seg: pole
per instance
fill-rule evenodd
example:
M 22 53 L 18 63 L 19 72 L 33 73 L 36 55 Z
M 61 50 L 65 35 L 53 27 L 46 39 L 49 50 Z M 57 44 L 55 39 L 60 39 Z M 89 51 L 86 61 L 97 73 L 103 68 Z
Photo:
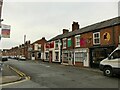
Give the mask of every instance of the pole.
M 25 45 L 26 39 L 26 35 L 24 35 L 24 56 L 26 59 L 26 54 L 25 51 L 26 53 L 25 49 Z
M 3 0 L 0 0 L 0 31 L 1 31 L 1 23 L 3 21 L 3 19 L 1 19 L 1 13 L 2 13 L 2 5 L 3 5 Z M 1 48 L 1 39 L 2 37 L 1 34 L 0 34 L 0 59 L 2 60 L 2 48 Z M 0 33 L 2 33 L 0 32 Z

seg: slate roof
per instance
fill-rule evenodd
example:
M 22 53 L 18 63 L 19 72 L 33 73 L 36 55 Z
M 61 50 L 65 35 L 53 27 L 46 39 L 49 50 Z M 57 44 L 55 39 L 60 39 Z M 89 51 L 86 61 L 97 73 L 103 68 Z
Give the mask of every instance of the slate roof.
M 113 26 L 120 24 L 120 16 L 115 18 L 114 18 L 104 21 L 94 24 L 84 27 L 78 30 L 73 31 L 63 34 L 58 35 L 55 37 L 54 37 L 48 41 L 53 41 L 59 39 L 65 38 L 79 34 L 90 32 L 92 32 L 96 30 L 100 30 L 100 29 L 108 27 Z

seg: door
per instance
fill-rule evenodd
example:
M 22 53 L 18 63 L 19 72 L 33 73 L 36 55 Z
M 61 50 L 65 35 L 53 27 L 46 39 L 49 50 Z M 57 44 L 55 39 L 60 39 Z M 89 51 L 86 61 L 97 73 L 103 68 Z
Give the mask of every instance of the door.
M 84 54 L 84 59 L 83 62 L 85 63 L 83 63 L 85 67 L 89 67 L 89 53 L 88 52 L 84 52 L 83 56 Z
M 72 52 L 68 52 L 68 63 L 69 65 L 73 65 L 73 56 Z

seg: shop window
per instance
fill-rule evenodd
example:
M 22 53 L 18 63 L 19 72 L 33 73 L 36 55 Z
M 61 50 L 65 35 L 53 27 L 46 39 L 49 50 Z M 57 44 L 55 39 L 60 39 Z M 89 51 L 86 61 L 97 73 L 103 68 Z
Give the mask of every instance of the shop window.
M 75 47 L 80 47 L 80 35 L 76 35 L 78 36 L 75 36 Z
M 95 32 L 97 33 L 93 33 L 93 44 L 95 45 L 100 44 L 100 32 Z
M 68 61 L 68 53 L 63 53 L 63 59 L 64 61 Z
M 94 49 L 92 53 L 93 63 L 99 64 L 101 60 L 105 59 L 108 55 L 110 53 L 111 49 L 101 48 L 99 49 Z
M 83 59 L 84 61 L 86 56 L 87 58 L 87 53 L 83 52 L 75 52 L 75 61 L 79 62 L 83 62 Z

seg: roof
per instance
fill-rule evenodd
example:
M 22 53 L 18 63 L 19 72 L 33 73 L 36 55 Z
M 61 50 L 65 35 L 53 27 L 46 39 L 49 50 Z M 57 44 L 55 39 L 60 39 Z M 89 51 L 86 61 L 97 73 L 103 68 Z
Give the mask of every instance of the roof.
M 84 27 L 78 30 L 73 31 L 63 34 L 58 35 L 55 37 L 54 37 L 48 41 L 53 41 L 59 39 L 65 38 L 79 34 L 80 34 L 88 32 L 92 32 L 96 30 L 100 30 L 100 29 L 112 26 L 119 25 L 120 23 L 120 16 L 115 18 L 114 18 L 104 21 L 94 24 Z

